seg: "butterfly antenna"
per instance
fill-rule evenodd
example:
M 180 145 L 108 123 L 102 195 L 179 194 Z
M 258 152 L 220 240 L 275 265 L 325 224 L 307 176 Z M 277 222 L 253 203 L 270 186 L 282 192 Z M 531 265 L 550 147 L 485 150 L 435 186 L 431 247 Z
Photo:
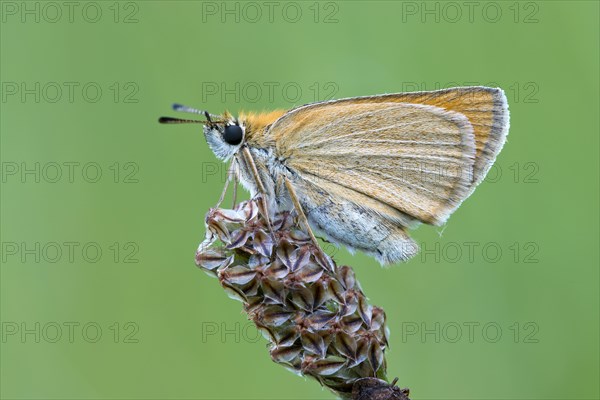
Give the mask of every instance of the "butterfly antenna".
M 159 119 L 159 123 L 164 124 L 174 124 L 193 123 L 204 124 L 208 122 L 206 121 L 184 119 L 169 117 L 160 117 Z
M 176 103 L 172 105 L 172 107 L 174 111 L 190 113 L 204 115 L 210 123 L 211 117 L 213 117 L 218 118 L 219 116 L 211 114 L 210 115 L 207 111 L 195 109 L 195 108 L 190 107 L 180 104 Z

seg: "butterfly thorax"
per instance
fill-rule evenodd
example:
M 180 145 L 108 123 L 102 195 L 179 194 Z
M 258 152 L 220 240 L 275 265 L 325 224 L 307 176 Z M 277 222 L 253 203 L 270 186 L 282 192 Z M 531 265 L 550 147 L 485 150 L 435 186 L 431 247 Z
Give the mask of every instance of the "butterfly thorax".
M 274 147 L 274 143 L 272 139 L 265 134 L 269 126 L 286 112 L 283 110 L 275 110 L 275 111 L 259 113 L 249 112 L 248 113 L 244 112 L 240 113 L 239 118 L 240 124 L 245 127 L 245 141 L 250 147 L 261 148 L 267 148 Z

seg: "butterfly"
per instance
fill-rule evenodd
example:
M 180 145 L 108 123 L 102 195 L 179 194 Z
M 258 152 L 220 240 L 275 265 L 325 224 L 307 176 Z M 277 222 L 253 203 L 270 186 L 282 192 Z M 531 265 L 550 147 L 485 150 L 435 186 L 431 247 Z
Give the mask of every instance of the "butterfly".
M 407 231 L 420 224 L 442 225 L 485 177 L 505 142 L 509 127 L 509 113 L 506 97 L 502 89 L 476 86 L 349 98 L 308 104 L 285 111 L 281 110 L 265 113 L 241 113 L 237 118 L 227 112 L 217 115 L 176 104 L 174 110 L 205 115 L 205 121 L 163 117 L 159 121 L 163 123 L 200 123 L 204 125 L 204 134 L 209 147 L 219 159 L 230 162 L 229 175 L 240 181 L 252 196 L 263 196 L 266 209 L 295 209 L 306 224 L 312 239 L 317 243 L 313 231 L 327 240 L 373 256 L 384 265 L 407 260 L 418 252 L 418 246 Z

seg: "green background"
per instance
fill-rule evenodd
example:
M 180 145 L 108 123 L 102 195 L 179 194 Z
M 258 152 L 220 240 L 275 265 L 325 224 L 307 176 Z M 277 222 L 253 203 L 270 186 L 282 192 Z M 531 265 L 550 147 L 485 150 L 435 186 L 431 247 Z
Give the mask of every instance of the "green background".
M 71 21 L 65 5 L 60 18 L 45 2 L 2 2 L 1 53 L 2 264 L 1 271 L 1 397 L 9 399 L 166 399 L 332 399 L 331 393 L 271 362 L 265 344 L 241 312 L 241 304 L 227 298 L 218 283 L 194 267 L 193 255 L 204 234 L 203 215 L 218 199 L 223 180 L 197 126 L 158 126 L 157 116 L 172 115 L 170 104 L 178 101 L 215 112 L 288 108 L 316 100 L 470 84 L 497 84 L 506 90 L 511 112 L 510 136 L 490 176 L 442 228 L 420 227 L 413 235 L 427 251 L 407 263 L 382 270 L 374 259 L 337 250 L 337 262 L 352 265 L 369 299 L 387 311 L 392 345 L 387 354 L 389 376 L 412 389 L 412 399 L 598 399 L 598 284 L 599 9 L 597 1 L 478 2 L 471 17 L 464 3 L 362 1 L 340 2 L 276 2 L 271 21 L 266 3 L 179 1 L 78 2 Z M 218 14 L 225 7 L 240 10 L 238 22 L 234 14 Z M 24 7 L 39 8 L 40 16 L 22 14 Z M 39 184 L 34 173 L 22 175 L 23 169 L 33 169 L 40 168 Z M 72 183 L 65 163 L 75 162 Z M 76 242 L 72 260 L 67 251 L 68 242 Z M 96 5 L 102 12 L 99 22 L 86 21 L 95 19 Z M 62 176 L 55 180 L 56 165 L 61 165 Z M 93 182 L 97 167 L 103 173 L 97 182 Z M 69 339 L 68 323 L 73 323 L 73 337 Z M 256 4 L 263 12 L 256 22 Z M 63 336 L 55 340 L 57 324 Z M 103 332 L 93 344 L 98 326 Z M 93 251 L 103 250 L 98 261 Z M 295 23 L 297 8 L 303 13 Z M 75 85 L 70 99 L 68 85 Z

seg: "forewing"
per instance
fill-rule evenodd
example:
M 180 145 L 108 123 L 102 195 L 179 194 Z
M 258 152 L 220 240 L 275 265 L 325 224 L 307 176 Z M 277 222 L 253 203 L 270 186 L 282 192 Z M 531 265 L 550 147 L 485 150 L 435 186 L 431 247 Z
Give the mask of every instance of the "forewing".
M 476 151 L 470 193 L 483 180 L 504 144 L 508 133 L 509 125 L 509 112 L 505 93 L 499 88 L 477 86 L 471 87 L 461 87 L 432 91 L 413 92 L 367 97 L 363 97 L 358 101 L 375 102 L 403 102 L 430 105 L 457 112 L 465 115 L 473 127 Z
M 303 106 L 291 111 L 292 112 L 309 108 L 329 105 L 356 104 L 364 103 L 371 104 L 392 102 L 397 103 L 408 103 L 430 105 L 463 114 L 469 121 L 473 128 L 476 149 L 471 186 L 471 192 L 484 178 L 505 143 L 509 127 L 509 112 L 505 93 L 499 88 L 494 88 L 478 86 L 461 87 L 432 91 L 423 91 L 360 97 L 336 100 Z
M 446 219 L 470 192 L 476 151 L 473 128 L 464 115 L 434 106 L 393 102 L 382 102 L 354 101 L 349 100 L 321 103 L 298 108 L 287 113 L 272 125 L 268 133 L 276 144 L 276 156 L 293 172 L 316 185 L 335 191 L 335 186 L 349 189 L 362 194 L 422 221 L 433 224 L 443 223 Z

